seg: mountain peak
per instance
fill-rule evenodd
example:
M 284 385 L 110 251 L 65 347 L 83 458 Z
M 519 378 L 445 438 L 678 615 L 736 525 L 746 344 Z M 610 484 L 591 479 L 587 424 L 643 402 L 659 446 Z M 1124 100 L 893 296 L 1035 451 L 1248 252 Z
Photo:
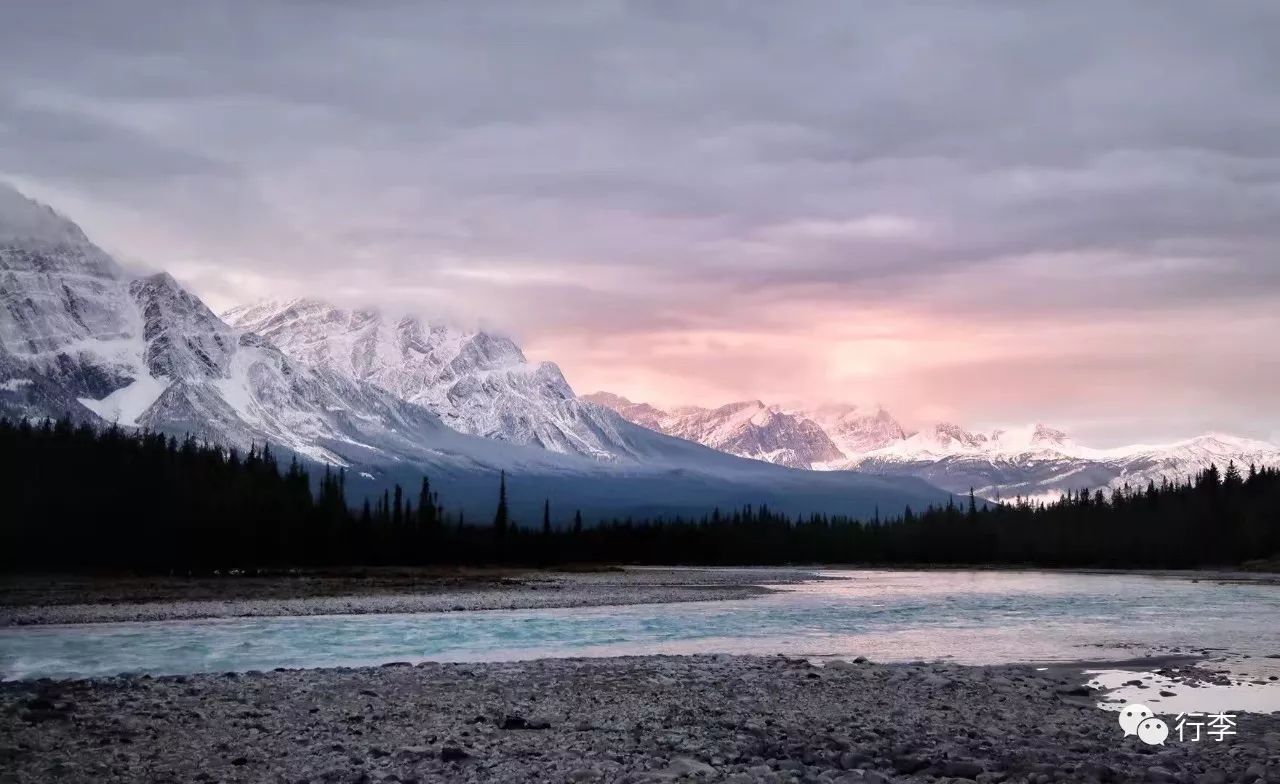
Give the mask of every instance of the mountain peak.
M 0 246 L 19 246 L 28 244 L 86 246 L 90 246 L 89 241 L 79 226 L 50 207 L 25 195 L 8 183 L 0 180 Z
M 604 391 L 599 391 L 580 396 L 580 399 L 614 409 L 635 405 L 632 401 L 625 397 Z
M 939 445 L 947 447 L 953 444 L 964 447 L 977 447 L 987 442 L 988 438 L 984 435 L 972 433 L 953 423 L 947 422 L 941 422 L 934 426 L 932 436 Z
M 132 333 L 137 318 L 131 318 L 124 274 L 112 258 L 89 241 L 77 225 L 41 203 L 31 200 L 7 184 L 0 183 L 0 278 L 5 283 L 7 307 L 0 308 L 0 349 L 21 356 L 41 357 L 41 362 L 54 361 L 57 352 L 86 339 L 117 339 Z
M 170 273 L 162 271 L 138 278 L 134 284 L 141 284 L 159 289 L 174 291 L 184 291 L 182 287 Z
M 469 331 L 438 324 L 428 326 L 412 315 L 390 320 L 374 308 L 346 310 L 318 300 L 306 299 L 279 303 L 261 303 L 229 310 L 224 316 L 235 328 L 263 336 L 291 359 L 353 381 L 375 385 L 401 399 L 437 414 L 446 425 L 462 432 L 543 447 L 553 451 L 584 454 L 611 460 L 631 453 L 617 432 L 615 415 L 579 401 L 557 365 L 550 362 L 530 363 L 511 337 L 484 331 Z
M 1059 446 L 1063 445 L 1070 440 L 1068 435 L 1063 431 L 1059 429 L 1050 427 L 1041 423 L 1037 423 L 1034 428 L 1031 440 L 1032 444 L 1037 445 L 1046 445 Z

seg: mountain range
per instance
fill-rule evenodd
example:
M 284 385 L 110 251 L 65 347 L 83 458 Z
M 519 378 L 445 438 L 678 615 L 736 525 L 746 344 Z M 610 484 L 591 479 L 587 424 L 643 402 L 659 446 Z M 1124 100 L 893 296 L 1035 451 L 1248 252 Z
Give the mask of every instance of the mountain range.
M 267 302 L 234 309 L 220 317 L 167 273 L 133 277 L 66 218 L 0 182 L 0 415 L 33 419 L 66 416 L 78 422 L 155 430 L 244 450 L 267 443 L 314 466 L 326 464 L 345 468 L 351 498 L 380 493 L 396 482 L 413 488 L 427 472 L 447 505 L 481 521 L 493 513 L 499 472 L 507 472 L 512 514 L 529 522 L 540 518 L 543 499 L 550 499 L 563 520 L 579 508 L 589 520 L 609 516 L 703 513 L 753 503 L 800 515 L 814 512 L 863 514 L 945 501 L 948 494 L 917 478 L 872 476 L 850 471 L 816 472 L 748 459 L 634 424 L 611 409 L 578 398 L 554 363 L 529 364 L 516 344 L 503 336 L 423 323 L 414 318 L 388 319 L 375 311 L 343 309 L 317 300 Z
M 1183 478 L 1210 464 L 1280 464 L 1280 446 L 1216 433 L 1168 445 L 1094 449 L 1077 444 L 1061 430 L 1045 426 L 979 433 L 948 422 L 909 431 L 886 410 L 841 406 L 786 408 L 754 401 L 667 410 L 604 392 L 578 397 L 554 362 L 531 363 L 509 337 L 405 317 L 392 319 L 373 309 L 345 309 L 317 299 L 271 300 L 234 308 L 218 316 L 169 274 L 129 275 L 71 221 L 0 183 L 0 414 L 31 418 L 70 416 L 74 421 L 152 429 L 243 449 L 267 442 L 307 462 L 344 467 L 354 496 L 376 494 L 395 482 L 411 485 L 428 472 L 457 507 L 477 516 L 491 514 L 498 472 L 509 472 L 514 511 L 532 520 L 545 499 L 595 517 L 695 512 L 761 502 L 791 513 L 887 511 L 939 502 L 970 489 L 986 498 L 1055 498 L 1063 492 Z
M 666 410 L 603 391 L 582 397 L 612 409 L 637 424 L 741 456 L 819 471 L 853 471 L 890 477 L 916 476 L 953 493 L 973 492 L 985 498 L 1052 500 L 1067 492 L 1128 486 L 1141 487 L 1150 482 L 1185 479 L 1212 464 L 1223 470 L 1233 461 L 1242 471 L 1249 465 L 1280 465 L 1280 446 L 1267 442 L 1215 433 L 1164 445 L 1137 445 L 1099 450 L 1075 443 L 1064 431 L 1041 424 L 1024 428 L 980 432 L 943 422 L 915 432 L 905 428 L 882 407 L 866 412 L 854 406 L 830 406 L 812 409 L 787 409 L 757 401 L 739 402 L 713 408 L 683 407 Z

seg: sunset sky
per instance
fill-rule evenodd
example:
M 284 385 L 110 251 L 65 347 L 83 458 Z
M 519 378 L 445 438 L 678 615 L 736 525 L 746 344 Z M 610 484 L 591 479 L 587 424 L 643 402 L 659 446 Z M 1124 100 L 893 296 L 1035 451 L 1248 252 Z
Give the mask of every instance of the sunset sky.
M 751 397 L 779 403 L 880 402 L 911 425 L 947 418 L 974 427 L 1047 421 L 1099 445 L 1190 436 L 1211 429 L 1280 440 L 1280 4 L 1272 2 L 790 2 L 197 3 L 53 1 L 30 4 L 0 25 L 0 177 L 60 209 L 130 267 L 168 269 L 217 309 L 266 296 L 313 295 L 513 333 L 532 358 L 556 360 L 579 393 L 604 389 L 649 402 L 715 404 Z

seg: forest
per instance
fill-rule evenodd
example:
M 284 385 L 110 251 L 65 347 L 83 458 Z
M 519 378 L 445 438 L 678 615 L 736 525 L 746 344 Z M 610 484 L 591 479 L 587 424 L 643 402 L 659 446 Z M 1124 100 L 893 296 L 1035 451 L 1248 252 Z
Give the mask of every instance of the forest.
M 971 495 L 936 508 L 906 509 L 867 520 L 817 515 L 796 520 L 761 506 L 709 511 L 700 518 L 587 520 L 545 498 L 541 520 L 510 519 L 505 476 L 495 476 L 493 513 L 480 521 L 449 511 L 446 494 L 423 476 L 420 487 L 397 488 L 377 499 L 348 504 L 343 471 L 328 468 L 314 479 L 295 459 L 283 466 L 266 444 L 242 454 L 187 438 L 49 421 L 41 423 L 0 421 L 0 568 L 10 571 L 58 570 L 175 573 L 362 565 L 501 564 L 545 566 L 602 563 L 727 565 L 801 563 L 1159 567 L 1232 566 L 1280 555 L 1280 471 L 1273 467 L 1207 467 L 1197 476 L 1178 482 L 1067 494 L 1054 503 L 988 503 Z

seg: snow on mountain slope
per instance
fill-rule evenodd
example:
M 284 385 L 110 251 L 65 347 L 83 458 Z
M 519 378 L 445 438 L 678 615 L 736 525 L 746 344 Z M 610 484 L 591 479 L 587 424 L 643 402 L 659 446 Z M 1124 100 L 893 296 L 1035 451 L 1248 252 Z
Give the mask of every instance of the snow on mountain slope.
M 1098 449 L 1078 444 L 1062 431 L 1043 424 L 984 432 L 973 432 L 953 423 L 940 423 L 910 434 L 883 408 L 868 414 L 853 406 L 828 406 L 807 410 L 792 410 L 787 415 L 821 428 L 838 451 L 837 457 L 792 463 L 827 471 L 853 471 L 891 477 L 915 477 L 954 493 L 966 493 L 970 488 L 983 497 L 1055 499 L 1066 491 L 1146 485 L 1148 481 L 1183 480 L 1213 464 L 1223 471 L 1231 461 L 1243 468 L 1249 465 L 1280 465 L 1280 445 L 1215 433 L 1171 444 Z M 776 411 L 762 403 L 734 404 L 716 409 L 680 409 L 671 413 L 609 393 L 586 396 L 647 427 L 674 434 L 741 456 L 778 462 L 777 454 L 759 449 L 754 442 L 728 437 L 745 421 L 762 411 Z M 804 430 L 785 433 L 792 437 L 804 433 L 799 443 L 815 443 Z
M 133 370 L 130 364 L 141 320 L 130 302 L 126 282 L 117 263 L 87 240 L 79 228 L 47 207 L 32 201 L 0 182 L 0 355 L 16 366 L 38 368 L 43 376 L 75 395 L 104 396 L 127 384 Z
M 237 322 L 263 326 L 268 337 L 227 324 L 166 273 L 132 281 L 73 224 L 0 183 L 0 415 L 30 418 L 70 416 L 77 421 L 142 427 L 241 448 L 268 442 L 315 461 L 350 466 L 348 491 L 357 499 L 397 481 L 413 487 L 427 471 L 452 507 L 465 510 L 470 519 L 492 513 L 499 471 L 507 471 L 513 513 L 533 522 L 545 498 L 566 509 L 581 508 L 589 519 L 634 514 L 692 514 L 753 502 L 796 514 L 816 512 L 870 515 L 873 510 L 946 501 L 947 494 L 919 480 L 795 471 L 733 456 L 633 425 L 607 409 L 577 400 L 554 364 L 529 365 L 514 342 L 484 333 L 466 333 L 404 320 L 390 324 L 373 314 L 344 312 L 304 301 L 281 307 L 236 312 Z M 453 428 L 429 410 L 434 405 L 451 417 Z
M 373 384 L 404 400 L 426 407 L 457 431 L 601 459 L 635 456 L 628 437 L 629 426 L 608 412 L 578 399 L 555 363 L 530 364 L 516 344 L 508 338 L 484 332 L 468 332 L 441 325 L 426 325 L 410 316 L 392 322 L 374 310 L 344 310 L 311 298 L 280 302 L 272 301 L 231 309 L 223 317 L 236 328 L 262 335 L 293 359 L 356 380 Z
M 914 476 L 960 494 L 971 488 L 984 497 L 1055 499 L 1065 492 L 1111 488 L 1144 486 L 1149 482 L 1182 481 L 1215 464 L 1222 471 L 1233 461 L 1242 470 L 1250 464 L 1280 466 L 1280 445 L 1214 433 L 1162 446 L 1137 445 L 1106 449 L 1092 448 L 1075 443 L 1062 431 L 1042 425 L 974 435 L 952 425 L 941 425 L 884 448 L 869 451 L 827 467 L 854 470 L 888 476 Z
M 906 439 L 908 435 L 899 422 L 883 408 L 877 408 L 874 413 L 865 413 L 855 405 L 827 406 L 794 412 L 800 416 L 805 416 L 813 420 L 827 433 L 844 457 L 886 447 Z
M 795 468 L 809 468 L 815 464 L 841 459 L 843 455 L 823 430 L 813 421 L 766 405 L 759 401 L 744 401 L 710 409 L 686 407 L 666 412 L 648 404 L 635 404 L 625 398 L 599 391 L 582 399 L 613 409 L 636 424 L 679 438 L 697 442 L 721 451 L 740 456 Z
M 614 410 L 626 420 L 658 432 L 665 432 L 662 424 L 671 414 L 647 403 L 635 404 L 623 397 L 605 392 L 599 392 L 583 395 L 579 399 Z
M 392 446 L 417 450 L 435 434 L 447 431 L 431 413 L 370 385 L 354 383 L 340 375 L 290 362 L 279 350 L 254 335 L 240 335 L 166 273 L 130 281 L 111 258 L 91 243 L 74 223 L 6 186 L 0 186 L 0 379 L 0 410 L 27 417 L 70 415 L 81 421 L 110 421 L 178 433 L 188 432 L 215 442 L 242 447 L 268 440 L 318 460 L 341 463 L 376 452 L 396 453 Z

